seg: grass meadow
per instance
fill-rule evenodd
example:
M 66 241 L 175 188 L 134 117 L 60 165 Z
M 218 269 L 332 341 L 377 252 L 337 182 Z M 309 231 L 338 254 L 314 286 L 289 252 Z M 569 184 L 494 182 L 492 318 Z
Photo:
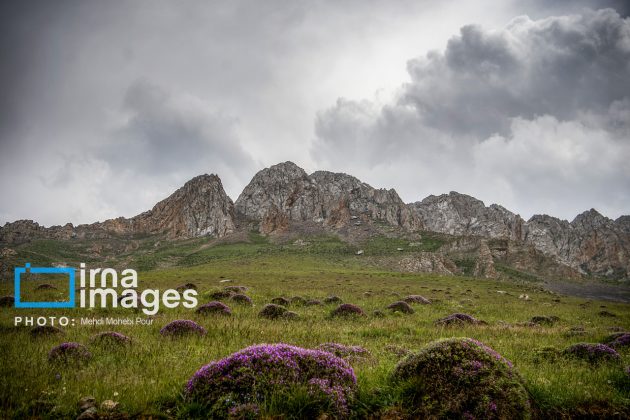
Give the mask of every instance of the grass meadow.
M 523 378 L 538 417 L 629 415 L 630 411 L 630 383 L 623 367 L 630 365 L 630 349 L 620 349 L 623 364 L 590 365 L 578 360 L 541 358 L 538 350 L 549 346 L 561 350 L 577 342 L 599 342 L 614 329 L 630 330 L 630 307 L 626 304 L 559 296 L 543 290 L 533 281 L 499 281 L 394 272 L 366 262 L 371 255 L 358 256 L 345 244 L 329 241 L 296 252 L 291 246 L 275 246 L 256 238 L 250 242 L 199 247 L 199 242 L 173 246 L 139 248 L 147 251 L 120 257 L 139 269 L 140 288 L 169 289 L 188 282 L 198 285 L 200 305 L 212 300 L 207 294 L 231 285 L 245 285 L 255 305 L 247 307 L 225 300 L 234 314 L 230 317 L 196 315 L 192 308 L 161 309 L 149 325 L 111 326 L 80 325 L 81 318 L 103 317 L 148 318 L 143 314 L 130 309 L 75 309 L 59 310 L 0 308 L 0 418 L 75 418 L 79 413 L 77 402 L 85 396 L 118 402 L 118 417 L 186 418 L 204 415 L 182 399 L 184 384 L 201 366 L 256 343 L 286 343 L 309 348 L 328 342 L 364 346 L 372 357 L 352 364 L 358 379 L 358 394 L 350 406 L 351 418 L 394 418 L 403 404 L 399 390 L 391 384 L 390 375 L 400 358 L 397 349 L 418 350 L 434 340 L 452 337 L 470 337 L 481 341 L 512 361 Z M 328 317 L 335 305 L 289 307 L 300 315 L 297 320 L 267 320 L 256 316 L 263 306 L 276 296 L 322 299 L 333 294 L 364 309 L 368 316 L 355 319 L 337 319 Z M 13 325 L 15 315 L 67 316 L 75 319 L 76 325 L 65 327 L 65 336 L 31 337 L 30 327 Z M 85 366 L 61 367 L 47 362 L 48 350 L 66 340 L 86 344 L 94 356 Z M 173 319 L 193 319 L 208 330 L 204 337 L 163 338 L 158 330 Z M 92 345 L 89 338 L 101 331 L 116 331 L 131 337 L 134 343 L 122 352 Z M 262 414 L 267 417 L 299 418 L 308 400 L 297 398 L 291 402 L 268 404 Z M 414 305 L 415 314 L 389 313 L 384 307 L 412 293 L 432 299 L 431 305 Z M 433 321 L 456 312 L 463 312 L 485 321 L 487 325 L 439 328 Z M 36 282 L 24 285 L 30 299 L 63 299 L 68 290 L 35 290 Z M 560 319 L 552 326 L 521 326 L 536 315 L 556 316 Z M 11 280 L 1 284 L 2 295 L 14 294 Z M 374 246 L 375 254 L 388 247 L 380 242 Z M 381 318 L 372 315 L 376 309 L 387 313 Z M 72 253 L 66 250 L 64 261 L 72 258 Z M 581 334 L 570 330 L 575 327 L 583 327 Z M 46 254 L 49 260 L 60 257 Z M 527 293 L 529 300 L 518 298 Z

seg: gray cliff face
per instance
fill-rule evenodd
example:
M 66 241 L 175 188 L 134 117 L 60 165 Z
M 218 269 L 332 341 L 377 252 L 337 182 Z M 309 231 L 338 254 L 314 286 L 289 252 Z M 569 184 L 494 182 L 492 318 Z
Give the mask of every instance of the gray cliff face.
M 256 174 L 238 198 L 235 205 L 237 212 L 256 220 L 269 220 L 270 215 L 282 215 L 294 222 L 307 221 L 317 222 L 329 226 L 337 227 L 349 222 L 363 217 L 384 222 L 410 230 L 418 230 L 421 226 L 419 219 L 405 204 L 394 190 L 375 189 L 368 185 L 349 175 L 324 171 L 317 171 L 310 175 L 292 162 L 287 162 L 264 169 Z
M 234 231 L 234 206 L 232 201 L 225 192 L 218 176 L 213 174 L 199 176 L 192 179 L 166 199 L 158 203 L 149 211 L 130 219 L 135 233 L 165 233 L 171 238 L 208 236 L 223 237 Z
M 460 236 L 476 236 L 492 239 L 506 239 L 531 245 L 536 249 L 564 264 L 583 273 L 618 278 L 627 278 L 630 274 L 630 216 L 623 216 L 614 221 L 603 216 L 593 209 L 579 215 L 571 222 L 546 215 L 535 215 L 526 223 L 521 217 L 498 205 L 485 206 L 483 202 L 467 195 L 452 192 L 441 196 L 431 196 L 409 205 L 422 220 L 427 230 Z
M 170 196 L 157 204 L 150 210 L 129 219 L 121 217 L 91 224 L 74 226 L 70 224 L 46 228 L 31 220 L 21 220 L 7 224 L 0 228 L 0 242 L 10 244 L 22 243 L 34 239 L 47 239 L 66 240 L 74 238 L 83 238 L 96 239 L 109 237 L 113 234 L 120 235 L 149 234 L 165 234 L 170 238 L 186 238 L 209 235 L 221 237 L 234 231 L 234 208 L 232 200 L 225 193 L 220 179 L 215 175 L 202 175 L 192 179 Z
M 410 204 L 411 208 L 419 215 L 427 230 L 459 236 L 480 236 L 490 238 L 505 238 L 513 240 L 520 240 L 522 236 L 524 221 L 521 217 L 496 204 L 486 207 L 483 202 L 473 197 L 455 192 L 438 196 L 430 196 L 419 202 Z
M 577 269 L 584 273 L 617 278 L 630 276 L 630 233 L 623 224 L 603 216 L 593 209 L 579 215 L 571 223 L 548 216 L 534 216 L 527 223 L 527 231 L 524 241 L 531 244 L 537 249 L 548 255 L 554 256 L 561 262 Z

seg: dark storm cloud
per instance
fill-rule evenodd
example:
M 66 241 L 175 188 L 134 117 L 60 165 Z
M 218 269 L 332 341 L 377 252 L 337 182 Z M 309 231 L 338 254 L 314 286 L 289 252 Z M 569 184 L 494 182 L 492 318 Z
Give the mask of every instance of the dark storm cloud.
M 341 99 L 332 107 L 319 113 L 316 122 L 316 140 L 311 151 L 316 160 L 328 166 L 362 174 L 372 182 L 377 173 L 399 187 L 404 197 L 416 201 L 429 194 L 457 190 L 518 209 L 527 216 L 541 212 L 572 218 L 578 211 L 595 206 L 605 213 L 616 216 L 630 210 L 630 169 L 627 164 L 630 159 L 630 81 L 630 20 L 621 18 L 615 11 L 609 9 L 575 15 L 532 20 L 526 17 L 516 18 L 502 30 L 491 31 L 475 25 L 467 25 L 447 43 L 444 52 L 434 52 L 408 62 L 411 81 L 401 87 L 398 99 L 385 104 Z M 353 162 L 366 162 L 375 169 L 368 171 Z
M 507 134 L 511 117 L 532 118 L 537 115 L 551 115 L 561 119 L 572 119 L 585 110 L 604 113 L 614 101 L 622 100 L 630 94 L 630 32 L 630 24 L 619 17 L 615 11 L 609 9 L 582 15 L 533 21 L 525 17 L 515 19 L 503 31 L 491 32 L 472 25 L 463 27 L 459 36 L 450 39 L 443 54 L 436 53 L 409 61 L 408 68 L 412 81 L 404 91 L 402 103 L 410 104 L 417 109 L 419 116 L 425 124 L 454 133 L 474 133 L 482 139 L 494 133 Z

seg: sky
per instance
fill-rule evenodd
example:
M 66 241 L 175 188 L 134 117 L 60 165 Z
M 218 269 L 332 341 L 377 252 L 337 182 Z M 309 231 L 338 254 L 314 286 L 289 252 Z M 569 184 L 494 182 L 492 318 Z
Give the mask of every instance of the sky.
M 289 159 L 310 172 L 320 170 L 346 172 L 377 188 L 395 188 L 405 202 L 417 202 L 429 195 L 458 191 L 506 207 L 526 218 L 543 213 L 570 220 L 590 207 L 613 219 L 630 212 L 630 5 L 626 0 L 455 0 L 205 1 L 26 1 L 1 2 L 0 16 L 0 224 L 28 218 L 45 225 L 89 223 L 143 212 L 198 174 L 217 173 L 233 201 L 258 170 Z

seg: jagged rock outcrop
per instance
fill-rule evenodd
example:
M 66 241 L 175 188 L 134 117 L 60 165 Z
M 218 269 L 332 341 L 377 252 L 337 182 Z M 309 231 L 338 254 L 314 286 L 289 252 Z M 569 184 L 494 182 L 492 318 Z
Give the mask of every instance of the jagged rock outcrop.
M 402 258 L 398 263 L 400 270 L 404 272 L 423 273 L 433 273 L 445 275 L 452 275 L 459 274 L 460 271 L 453 261 L 441 254 L 430 252 L 421 252 L 412 256 Z
M 493 257 L 489 247 L 486 241 L 482 241 L 478 250 L 478 254 L 473 272 L 473 276 L 477 277 L 490 278 L 497 278 L 499 273 L 495 270 Z
M 483 202 L 473 197 L 455 192 L 438 196 L 431 195 L 419 202 L 410 204 L 410 206 L 422 220 L 426 230 L 460 236 L 479 236 L 489 238 L 505 238 L 513 240 L 520 240 L 523 234 L 524 220 L 519 216 L 496 204 L 486 207 Z
M 376 189 L 347 174 L 318 171 L 310 175 L 292 162 L 285 162 L 262 170 L 256 174 L 237 199 L 235 206 L 237 211 L 249 218 L 262 221 L 268 219 L 268 215 L 284 214 L 288 220 L 296 222 L 310 221 L 336 228 L 352 223 L 360 223 L 364 219 L 383 222 L 409 230 L 416 230 L 422 227 L 420 220 L 405 204 L 394 190 Z
M 591 209 L 579 215 L 571 222 L 544 215 L 533 216 L 527 223 L 524 241 L 531 244 L 544 253 L 556 257 L 559 261 L 584 273 L 615 278 L 628 277 L 630 273 L 630 233 L 626 228 L 624 216 L 616 221 L 603 216 L 595 210 Z
M 15 244 L 35 239 L 45 239 L 66 240 L 74 238 L 86 238 L 93 239 L 106 238 L 112 235 L 165 234 L 170 238 L 186 238 L 209 235 L 221 237 L 234 231 L 234 204 L 225 192 L 218 175 L 202 175 L 192 179 L 166 199 L 159 202 L 150 210 L 129 219 L 121 217 L 91 224 L 74 226 L 70 224 L 46 228 L 31 220 L 21 220 L 7 224 L 0 228 L 0 243 Z
M 149 211 L 130 219 L 135 233 L 166 233 L 171 237 L 196 237 L 209 235 L 217 237 L 222 237 L 234 231 L 234 206 L 232 201 L 225 192 L 218 176 L 213 174 L 199 176 L 192 179 L 166 199 L 158 203 Z
M 630 216 L 623 216 L 614 221 L 603 216 L 594 210 L 587 211 L 570 222 L 546 215 L 536 215 L 526 222 L 521 217 L 498 205 L 485 206 L 483 202 L 467 195 L 453 192 L 438 196 L 430 196 L 409 206 L 421 218 L 426 230 L 460 236 L 475 236 L 491 239 L 506 239 L 520 243 L 529 244 L 546 255 L 554 258 L 560 263 L 586 274 L 616 278 L 628 278 L 630 274 Z

